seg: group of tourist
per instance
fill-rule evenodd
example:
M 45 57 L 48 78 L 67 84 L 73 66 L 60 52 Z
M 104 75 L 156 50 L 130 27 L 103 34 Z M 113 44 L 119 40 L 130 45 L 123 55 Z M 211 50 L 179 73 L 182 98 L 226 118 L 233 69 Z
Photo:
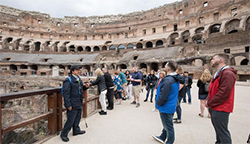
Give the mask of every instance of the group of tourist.
M 96 80 L 84 84 L 79 77 L 80 71 L 78 66 L 71 66 L 71 75 L 64 81 L 62 90 L 64 99 L 64 103 L 67 110 L 67 120 L 60 136 L 62 140 L 66 142 L 69 141 L 67 134 L 73 126 L 73 135 L 84 134 L 85 131 L 80 130 L 79 124 L 82 111 L 82 92 L 90 87 L 88 86 L 98 85 L 98 90 L 100 95 L 99 99 L 102 109 L 99 113 L 101 115 L 107 115 L 107 109 L 111 111 L 114 107 L 113 96 L 113 91 L 116 101 L 117 106 L 122 103 L 122 100 L 130 99 L 133 94 L 134 98 L 131 104 L 135 104 L 136 108 L 140 107 L 140 102 L 141 82 L 143 77 L 136 66 L 133 69 L 132 75 L 129 70 L 123 73 L 120 69 L 114 72 L 114 76 L 111 76 L 105 68 L 96 70 L 95 73 L 97 77 Z M 158 71 L 156 75 L 153 70 L 144 78 L 147 92 L 144 102 L 147 102 L 150 93 L 151 91 L 150 102 L 153 102 L 154 90 L 156 88 L 155 103 L 155 107 L 154 111 L 159 111 L 163 127 L 161 135 L 157 136 L 153 135 L 153 138 L 159 142 L 169 144 L 175 143 L 175 135 L 173 123 L 181 123 L 181 109 L 180 105 L 181 101 L 191 103 L 191 96 L 190 91 L 192 83 L 192 78 L 188 75 L 188 71 L 183 71 L 182 67 L 178 67 L 177 63 L 173 61 L 169 61 L 162 71 Z M 199 116 L 204 118 L 204 111 L 206 106 L 209 110 L 208 117 L 211 117 L 212 124 L 216 133 L 216 144 L 225 143 L 229 144 L 232 143 L 230 133 L 228 129 L 228 124 L 229 114 L 233 111 L 234 95 L 234 87 L 236 79 L 236 75 L 237 71 L 227 66 L 229 58 L 229 56 L 225 54 L 216 54 L 211 61 L 211 67 L 217 71 L 213 78 L 209 70 L 205 69 L 197 83 L 199 89 L 198 93 L 200 101 L 200 111 Z M 173 120 L 173 116 L 176 111 L 178 117 Z M 106 102 L 105 98 L 107 95 L 108 105 L 106 108 Z M 186 101 L 186 93 L 188 96 L 188 101 Z

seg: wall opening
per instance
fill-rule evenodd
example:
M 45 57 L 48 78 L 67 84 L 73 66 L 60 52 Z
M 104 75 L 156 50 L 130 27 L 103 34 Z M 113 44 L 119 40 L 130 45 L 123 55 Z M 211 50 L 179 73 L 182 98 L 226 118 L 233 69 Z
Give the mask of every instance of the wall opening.
M 91 52 L 91 48 L 92 47 L 88 46 L 86 48 L 85 46 L 85 51 L 90 52 Z
M 106 51 L 107 49 L 106 45 L 105 47 L 104 45 L 102 48 L 102 51 Z
M 248 59 L 245 59 L 241 61 L 240 65 L 248 65 L 249 61 Z
M 156 43 L 156 47 L 162 47 L 163 45 L 163 41 L 162 40 L 158 40 Z
M 245 52 L 249 52 L 249 46 L 248 46 L 246 47 L 245 48 Z
M 17 71 L 17 66 L 12 64 L 10 66 L 10 70 L 13 71 Z
M 152 48 L 153 47 L 153 43 L 151 42 L 147 42 L 146 44 L 146 48 Z
M 116 50 L 116 46 L 112 45 L 109 47 L 109 50 Z
M 147 65 L 145 63 L 141 63 L 140 65 L 140 69 L 144 69 L 143 68 L 147 69 Z
M 28 66 L 26 65 L 22 65 L 21 64 L 20 69 L 28 69 Z
M 94 51 L 100 51 L 100 48 L 97 46 L 95 46 L 94 49 Z
M 209 28 L 210 34 L 220 32 L 221 24 L 215 24 L 213 25 Z
M 138 49 L 143 48 L 143 47 L 142 43 L 137 43 L 136 48 Z
M 127 66 L 125 64 L 121 64 L 120 67 L 122 69 L 127 69 Z
M 130 43 L 130 44 L 127 45 L 127 49 L 133 49 L 134 47 L 134 45 Z
M 69 51 L 74 52 L 75 52 L 75 46 L 74 45 L 70 45 L 69 47 Z
M 35 42 L 35 51 L 40 51 L 40 47 L 41 43 L 39 42 Z
M 151 66 L 151 70 L 158 71 L 159 67 L 158 69 L 158 63 L 152 63 Z
M 77 49 L 78 52 L 82 52 L 83 51 L 83 47 L 81 46 L 80 45 Z

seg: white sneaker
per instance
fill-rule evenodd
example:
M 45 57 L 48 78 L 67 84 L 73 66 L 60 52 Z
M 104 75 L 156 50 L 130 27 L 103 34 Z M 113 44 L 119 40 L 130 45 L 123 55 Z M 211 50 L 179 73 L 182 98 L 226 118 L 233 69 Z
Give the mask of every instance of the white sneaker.
M 157 112 L 159 110 L 156 109 L 152 109 L 152 112 Z

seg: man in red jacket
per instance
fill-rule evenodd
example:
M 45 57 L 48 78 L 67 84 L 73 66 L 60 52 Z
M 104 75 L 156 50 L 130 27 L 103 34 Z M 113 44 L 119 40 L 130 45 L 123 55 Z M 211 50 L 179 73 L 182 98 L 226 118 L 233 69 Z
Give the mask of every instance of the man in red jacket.
M 207 98 L 207 105 L 206 105 L 209 109 L 211 116 L 211 120 L 215 130 L 216 134 L 216 144 L 232 144 L 230 132 L 228 131 L 229 114 L 233 112 L 234 99 L 234 95 L 236 76 L 237 71 L 232 68 L 228 66 L 229 56 L 225 54 L 217 54 L 212 57 L 213 58 L 210 63 L 212 68 L 216 69 L 217 72 L 215 73 L 214 77 L 211 82 L 209 88 L 209 95 Z

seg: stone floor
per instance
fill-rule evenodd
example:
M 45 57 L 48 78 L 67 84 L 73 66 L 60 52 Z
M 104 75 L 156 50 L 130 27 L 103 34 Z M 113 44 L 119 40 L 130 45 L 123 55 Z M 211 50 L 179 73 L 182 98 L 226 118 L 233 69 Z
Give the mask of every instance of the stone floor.
M 86 128 L 83 119 L 80 125 L 82 129 L 86 130 L 86 134 L 79 136 L 72 136 L 72 132 L 69 133 L 70 144 L 158 144 L 152 137 L 152 135 L 159 135 L 162 129 L 162 125 L 160 120 L 159 113 L 150 111 L 154 108 L 154 104 L 147 102 L 143 102 L 145 95 L 145 90 L 141 95 L 141 107 L 137 108 L 129 103 L 133 100 L 127 100 L 122 102 L 122 105 L 116 105 L 114 110 L 108 111 L 108 115 L 102 116 L 96 114 L 86 119 L 88 124 L 88 128 Z M 185 103 L 181 103 L 183 115 L 182 116 L 182 124 L 174 124 L 175 132 L 175 144 L 211 144 L 215 142 L 215 133 L 210 120 L 207 116 L 207 111 L 205 112 L 206 117 L 202 118 L 198 116 L 199 112 L 199 100 L 198 100 L 196 83 L 193 83 L 192 94 L 193 101 L 191 105 Z M 250 131 L 250 86 L 236 86 L 235 106 L 234 111 L 230 116 L 229 128 L 232 136 L 233 144 L 245 144 Z M 58 135 L 45 142 L 45 144 L 58 144 L 63 143 Z

